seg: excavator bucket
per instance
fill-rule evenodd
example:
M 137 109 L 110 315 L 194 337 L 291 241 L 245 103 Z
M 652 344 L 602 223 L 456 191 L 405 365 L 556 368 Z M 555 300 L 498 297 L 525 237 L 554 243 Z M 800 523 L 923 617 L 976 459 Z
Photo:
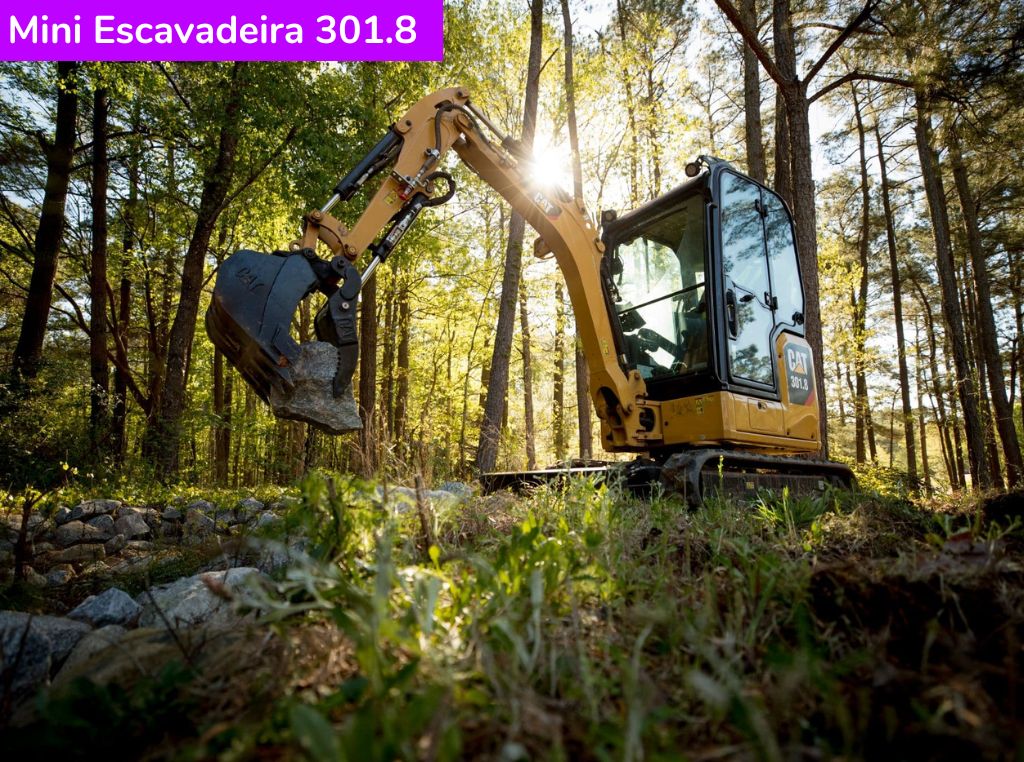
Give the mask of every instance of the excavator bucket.
M 211 340 L 278 417 L 302 420 L 332 434 L 360 429 L 361 423 L 352 393 L 351 380 L 356 364 L 358 347 L 354 329 L 354 308 L 359 286 L 355 284 L 355 297 L 345 293 L 345 286 L 332 293 L 314 322 L 319 341 L 299 345 L 290 334 L 292 319 L 301 300 L 321 286 L 322 281 L 305 255 L 282 252 L 274 255 L 244 249 L 230 256 L 220 265 L 206 319 L 207 332 Z

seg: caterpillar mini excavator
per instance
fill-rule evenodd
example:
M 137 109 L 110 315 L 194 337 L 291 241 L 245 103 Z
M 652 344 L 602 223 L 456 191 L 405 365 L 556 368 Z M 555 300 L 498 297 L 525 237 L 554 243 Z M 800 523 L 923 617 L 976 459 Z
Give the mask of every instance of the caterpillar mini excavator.
M 536 229 L 535 256 L 554 257 L 564 276 L 590 375 L 590 394 L 600 423 L 604 450 L 640 454 L 627 471 L 629 483 L 659 480 L 695 504 L 712 488 L 735 494 L 785 486 L 800 493 L 853 481 L 845 465 L 820 460 L 819 417 L 812 352 L 804 336 L 804 303 L 790 212 L 779 196 L 719 160 L 703 157 L 687 166 L 686 181 L 661 197 L 625 214 L 603 212 L 600 231 L 574 199 L 559 188 L 542 187 L 530 180 L 530 157 L 481 113 L 464 88 L 438 90 L 415 104 L 338 184 L 326 205 L 305 215 L 302 238 L 276 253 L 238 251 L 221 264 L 206 320 L 209 336 L 264 400 L 293 392 L 301 349 L 289 332 L 298 301 L 318 290 L 328 297 L 314 320 L 317 338 L 338 348 L 331 388 L 339 403 L 348 396 L 357 359 L 356 308 L 359 291 L 424 209 L 448 202 L 456 184 L 440 163 L 451 149 Z M 330 213 L 377 176 L 384 176 L 370 202 L 350 228 Z M 493 488 L 540 480 L 552 472 L 484 474 L 484 487 Z M 353 263 L 365 252 L 370 259 L 361 273 Z M 316 255 L 318 242 L 332 253 L 329 261 Z

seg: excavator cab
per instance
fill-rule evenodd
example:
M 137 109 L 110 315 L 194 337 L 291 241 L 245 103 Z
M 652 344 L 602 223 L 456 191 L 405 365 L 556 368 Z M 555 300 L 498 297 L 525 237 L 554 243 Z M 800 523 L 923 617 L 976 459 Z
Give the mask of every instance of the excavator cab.
M 812 450 L 817 448 L 817 413 L 810 351 L 804 339 L 802 290 L 790 212 L 779 195 L 735 170 L 728 162 L 704 157 L 688 170 L 693 174 L 687 182 L 644 206 L 620 216 L 607 212 L 603 214 L 604 270 L 609 305 L 614 316 L 620 363 L 626 372 L 637 372 L 645 381 L 647 398 L 661 403 L 663 424 L 672 424 L 672 410 L 680 417 L 699 400 L 702 411 L 717 407 L 716 426 L 680 426 L 664 435 L 673 444 L 706 444 L 712 437 L 722 445 L 770 449 Z

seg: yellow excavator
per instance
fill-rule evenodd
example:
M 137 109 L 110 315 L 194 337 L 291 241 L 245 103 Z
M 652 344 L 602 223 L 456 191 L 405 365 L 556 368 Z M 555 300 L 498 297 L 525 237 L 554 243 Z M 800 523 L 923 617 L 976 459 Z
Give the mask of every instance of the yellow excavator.
M 360 288 L 385 261 L 423 209 L 445 203 L 453 197 L 456 183 L 440 162 L 451 149 L 536 229 L 535 256 L 554 257 L 564 277 L 589 371 L 591 399 L 600 422 L 604 450 L 639 454 L 626 469 L 626 483 L 640 485 L 658 480 L 694 504 L 714 488 L 734 494 L 783 487 L 802 493 L 852 483 L 849 467 L 820 459 L 819 416 L 812 351 L 804 336 L 804 304 L 791 216 L 781 197 L 722 161 L 704 156 L 686 167 L 687 180 L 666 194 L 628 213 L 602 212 L 599 226 L 571 196 L 557 187 L 542 187 L 530 179 L 530 157 L 475 106 L 467 89 L 456 87 L 435 92 L 416 103 L 337 185 L 329 202 L 305 216 L 302 237 L 280 252 L 238 251 L 220 265 L 206 322 L 210 338 L 262 398 L 291 390 L 300 348 L 291 335 L 291 320 L 301 299 L 318 290 L 328 297 L 314 320 L 317 338 L 338 348 L 332 393 L 339 398 L 348 392 L 357 361 L 356 307 Z M 330 213 L 337 204 L 351 200 L 366 183 L 383 174 L 378 189 L 350 229 Z M 566 472 L 558 470 L 484 474 L 481 479 L 488 490 L 540 481 Z M 353 264 L 364 252 L 370 259 L 361 273 Z M 319 243 L 332 253 L 329 260 L 317 256 Z

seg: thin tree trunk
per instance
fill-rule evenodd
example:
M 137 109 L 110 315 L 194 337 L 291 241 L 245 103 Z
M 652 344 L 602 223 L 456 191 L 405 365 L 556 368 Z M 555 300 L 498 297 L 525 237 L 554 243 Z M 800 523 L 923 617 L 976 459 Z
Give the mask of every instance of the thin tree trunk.
M 399 295 L 398 306 L 398 321 L 399 339 L 397 352 L 395 405 L 394 420 L 395 441 L 401 454 L 406 457 L 410 454 L 409 444 L 406 440 L 407 427 L 407 416 L 409 397 L 410 347 L 410 299 L 408 289 L 403 289 Z
M 95 456 L 101 461 L 109 446 L 109 403 L 110 389 L 107 350 L 108 323 L 107 306 L 107 194 L 109 167 L 108 160 L 108 98 L 106 89 L 98 87 L 94 92 L 92 129 L 93 135 L 91 204 L 92 217 L 90 278 L 90 440 Z
M 165 478 L 177 475 L 181 420 L 185 405 L 186 365 L 194 336 L 203 279 L 204 261 L 210 239 L 228 193 L 232 179 L 240 133 L 241 107 L 245 85 L 244 81 L 248 62 L 234 62 L 225 95 L 224 121 L 219 131 L 216 157 L 205 174 L 198 215 L 183 261 L 178 305 L 170 333 L 162 399 L 153 427 L 147 434 L 152 438 L 159 473 Z
M 214 428 L 214 482 L 219 485 L 227 485 L 228 467 L 230 460 L 232 382 L 230 368 L 225 369 L 224 359 L 220 350 L 215 348 L 213 372 L 213 410 L 216 421 Z
M 922 358 L 920 342 L 920 330 L 915 319 L 915 384 L 917 391 L 917 404 L 919 423 L 921 468 L 924 486 L 926 494 L 931 494 L 933 490 L 928 458 L 927 431 L 925 417 L 922 370 Z
M 908 370 L 902 300 L 902 283 L 899 271 L 896 241 L 886 161 L 879 125 L 877 120 L 874 126 L 880 173 L 883 208 L 892 287 L 899 373 L 901 392 L 905 443 L 908 467 L 908 477 L 913 482 L 917 477 L 917 466 Z M 926 487 L 930 489 L 926 466 L 925 477 Z M 922 458 L 926 457 L 922 450 Z
M 536 468 L 536 455 L 534 421 L 533 382 L 531 340 L 526 287 L 523 281 L 520 290 L 519 299 L 520 321 L 520 328 L 522 348 L 523 383 L 524 393 L 524 423 L 526 443 L 527 470 L 532 470 Z
M 553 396 L 552 409 L 553 431 L 553 442 L 556 460 L 561 464 L 566 458 L 565 405 L 565 386 L 564 382 L 565 372 L 565 305 L 561 279 L 556 279 L 555 284 L 555 315 Z
M 949 234 L 948 214 L 938 157 L 933 146 L 931 134 L 931 120 L 925 96 L 918 92 L 916 101 L 917 119 L 915 131 L 922 172 L 932 223 L 936 254 L 936 264 L 942 291 L 943 312 L 948 330 L 964 421 L 970 470 L 976 487 L 987 489 L 992 485 L 986 462 L 984 435 L 980 422 L 978 392 L 969 368 L 966 354 L 964 321 L 959 302 L 955 268 Z
M 996 423 L 1007 468 L 1007 478 L 1011 489 L 1017 486 L 1024 475 L 1024 463 L 1010 404 L 1007 397 L 1006 386 L 992 305 L 992 297 L 988 265 L 983 250 L 978 220 L 978 205 L 971 188 L 959 138 L 955 127 L 947 131 L 952 170 L 966 231 L 968 247 L 973 268 L 978 325 L 981 342 L 979 350 L 984 360 Z
M 78 103 L 76 77 L 78 66 L 73 62 L 60 62 L 56 64 L 57 84 L 57 105 L 54 142 L 40 138 L 47 165 L 47 178 L 34 246 L 32 274 L 18 341 L 13 356 L 13 369 L 16 377 L 33 378 L 39 370 L 57 269 L 59 251 L 66 221 L 65 206 L 70 179 L 75 141 Z
M 360 433 L 360 448 L 362 455 L 363 476 L 370 477 L 375 473 L 378 467 L 377 456 L 378 436 L 374 417 L 377 388 L 377 279 L 373 278 L 361 289 L 359 376 L 358 388 L 359 400 L 359 409 L 363 427 Z
M 851 84 L 851 92 L 858 138 L 861 202 L 861 221 L 858 239 L 858 258 L 860 270 L 859 286 L 854 301 L 855 350 L 854 360 L 857 385 L 857 407 L 868 443 L 871 462 L 877 462 L 877 452 L 866 375 L 867 354 L 866 345 L 868 288 L 869 282 L 869 251 L 871 235 L 871 217 L 869 183 L 866 157 L 865 134 L 856 87 Z M 858 454 L 863 455 L 858 441 Z
M 485 472 L 493 470 L 496 462 L 501 423 L 504 418 L 509 378 L 509 364 L 513 339 L 521 266 L 525 221 L 519 213 L 513 212 L 509 226 L 509 236 L 506 249 L 498 318 L 487 390 L 486 404 L 482 421 L 476 464 L 479 470 Z M 521 146 L 526 153 L 530 153 L 533 147 L 538 104 L 543 26 L 543 0 L 531 0 L 531 33 L 528 60 Z
M 746 160 L 748 173 L 753 179 L 761 183 L 766 181 L 767 173 L 762 133 L 761 100 L 759 65 L 756 56 L 749 46 L 741 43 L 743 56 L 744 103 Z M 739 10 L 746 24 L 755 31 L 758 27 L 757 20 L 756 0 L 742 0 Z

